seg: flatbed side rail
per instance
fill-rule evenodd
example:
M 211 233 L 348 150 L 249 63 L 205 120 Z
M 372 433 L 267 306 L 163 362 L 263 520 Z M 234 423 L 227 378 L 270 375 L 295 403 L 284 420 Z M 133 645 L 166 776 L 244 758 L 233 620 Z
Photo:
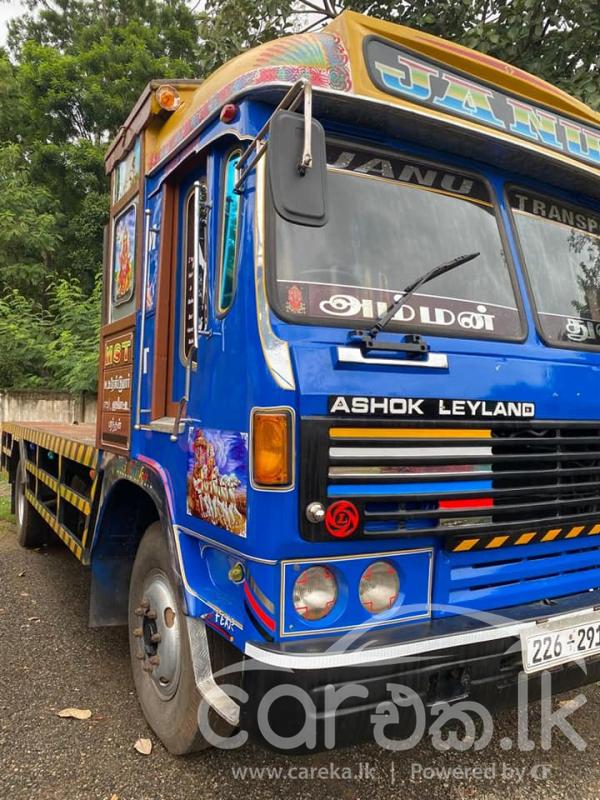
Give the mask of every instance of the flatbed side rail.
M 95 446 L 84 441 L 53 433 L 52 431 L 17 423 L 2 423 L 1 429 L 0 467 L 4 476 L 9 476 L 11 463 L 23 457 L 27 480 L 26 498 L 54 532 L 79 560 L 86 561 L 94 503 L 99 483 L 98 467 L 100 452 Z

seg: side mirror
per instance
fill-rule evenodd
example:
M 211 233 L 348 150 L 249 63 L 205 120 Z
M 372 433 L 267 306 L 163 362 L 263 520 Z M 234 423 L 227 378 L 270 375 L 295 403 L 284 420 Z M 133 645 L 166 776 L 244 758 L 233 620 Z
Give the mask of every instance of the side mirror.
M 312 165 L 303 170 L 300 166 L 304 142 L 304 115 L 283 110 L 275 113 L 271 121 L 268 148 L 268 169 L 270 189 L 275 209 L 280 216 L 290 222 L 313 227 L 321 227 L 327 223 L 327 167 L 324 129 L 318 121 L 311 119 L 311 143 Z

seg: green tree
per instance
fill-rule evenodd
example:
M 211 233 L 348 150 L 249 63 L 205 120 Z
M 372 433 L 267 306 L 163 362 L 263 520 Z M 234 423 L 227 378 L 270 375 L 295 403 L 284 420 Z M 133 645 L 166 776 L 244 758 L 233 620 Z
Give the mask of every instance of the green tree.
M 49 336 L 44 352 L 44 365 L 55 386 L 69 390 L 92 390 L 96 388 L 98 370 L 99 330 L 102 289 L 101 276 L 99 276 L 89 297 L 76 280 L 59 280 L 51 289 L 47 315 L 49 324 Z
M 103 147 L 124 121 L 145 84 L 153 77 L 195 77 L 199 52 L 199 32 L 196 19 L 183 0 L 58 0 L 52 3 L 38 0 L 27 0 L 30 11 L 10 24 L 8 40 L 9 51 L 18 62 L 23 92 L 30 104 L 36 131 L 53 140 L 86 139 Z
M 2 341 L 2 357 L 0 361 L 0 387 L 13 388 L 24 388 L 43 387 L 47 385 L 47 376 L 45 366 L 48 341 L 48 325 L 42 309 L 15 289 L 0 296 L 0 341 Z
M 47 308 L 43 308 L 36 302 L 16 289 L 6 292 L 0 299 L 0 340 L 4 343 L 0 363 L 0 387 L 57 389 L 78 391 L 95 389 L 97 381 L 100 312 L 102 291 L 100 278 L 97 280 L 91 295 L 87 294 L 76 279 L 61 279 L 47 289 Z
M 0 290 L 18 290 L 35 299 L 41 300 L 41 292 L 50 263 L 61 243 L 59 228 L 60 210 L 56 199 L 48 189 L 33 182 L 22 146 L 18 144 L 0 145 L 0 184 L 2 188 L 0 195 Z
M 28 0 L 26 13 L 10 23 L 7 50 L 0 50 L 0 180 L 3 190 L 0 199 L 0 290 L 14 303 L 18 293 L 20 311 L 26 304 L 35 320 L 40 314 L 52 345 L 42 368 L 32 372 L 32 380 L 63 381 L 66 388 L 89 388 L 95 380 L 96 369 L 86 372 L 90 363 L 68 372 L 59 366 L 79 328 L 65 326 L 69 286 L 74 314 L 87 305 L 92 326 L 81 325 L 80 352 L 97 362 L 97 278 L 102 262 L 103 229 L 108 219 L 109 198 L 103 158 L 108 144 L 122 125 L 147 81 L 157 77 L 193 77 L 199 73 L 200 49 L 198 19 L 183 0 Z M 22 371 L 14 369 L 14 382 L 4 370 L 3 385 L 25 385 Z M 85 348 L 85 341 L 90 341 L 93 353 Z

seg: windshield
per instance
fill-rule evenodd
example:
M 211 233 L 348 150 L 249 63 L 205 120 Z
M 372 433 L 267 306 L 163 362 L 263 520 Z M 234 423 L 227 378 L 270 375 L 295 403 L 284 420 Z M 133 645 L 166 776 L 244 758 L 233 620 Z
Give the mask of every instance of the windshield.
M 542 335 L 551 344 L 600 345 L 600 216 L 590 211 L 521 189 L 514 188 L 509 191 L 509 198 L 524 260 L 529 276 Z
M 402 290 L 435 266 L 469 252 L 480 252 L 479 258 L 429 282 L 403 305 L 388 329 L 417 330 L 487 338 L 518 339 L 522 336 L 520 317 L 495 213 L 486 183 L 472 176 L 410 159 L 327 143 L 328 173 L 328 222 L 320 228 L 291 224 L 272 212 L 272 231 L 276 269 L 270 280 L 271 299 L 280 315 L 292 321 L 355 326 L 378 317 Z

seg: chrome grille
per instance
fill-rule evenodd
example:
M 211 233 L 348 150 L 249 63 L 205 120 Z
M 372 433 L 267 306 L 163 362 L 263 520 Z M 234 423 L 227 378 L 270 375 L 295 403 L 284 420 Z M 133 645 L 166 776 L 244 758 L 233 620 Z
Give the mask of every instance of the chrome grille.
M 551 538 L 588 535 L 600 520 L 600 423 L 560 422 L 460 423 L 391 424 L 368 421 L 346 423 L 331 419 L 303 420 L 303 455 L 307 468 L 302 479 L 302 497 L 307 502 L 318 500 L 326 506 L 341 498 L 352 501 L 360 511 L 361 524 L 354 536 L 382 537 L 431 535 L 449 537 L 477 536 L 493 540 L 529 534 L 551 534 Z M 314 540 L 328 538 L 321 527 L 303 522 L 303 536 Z

